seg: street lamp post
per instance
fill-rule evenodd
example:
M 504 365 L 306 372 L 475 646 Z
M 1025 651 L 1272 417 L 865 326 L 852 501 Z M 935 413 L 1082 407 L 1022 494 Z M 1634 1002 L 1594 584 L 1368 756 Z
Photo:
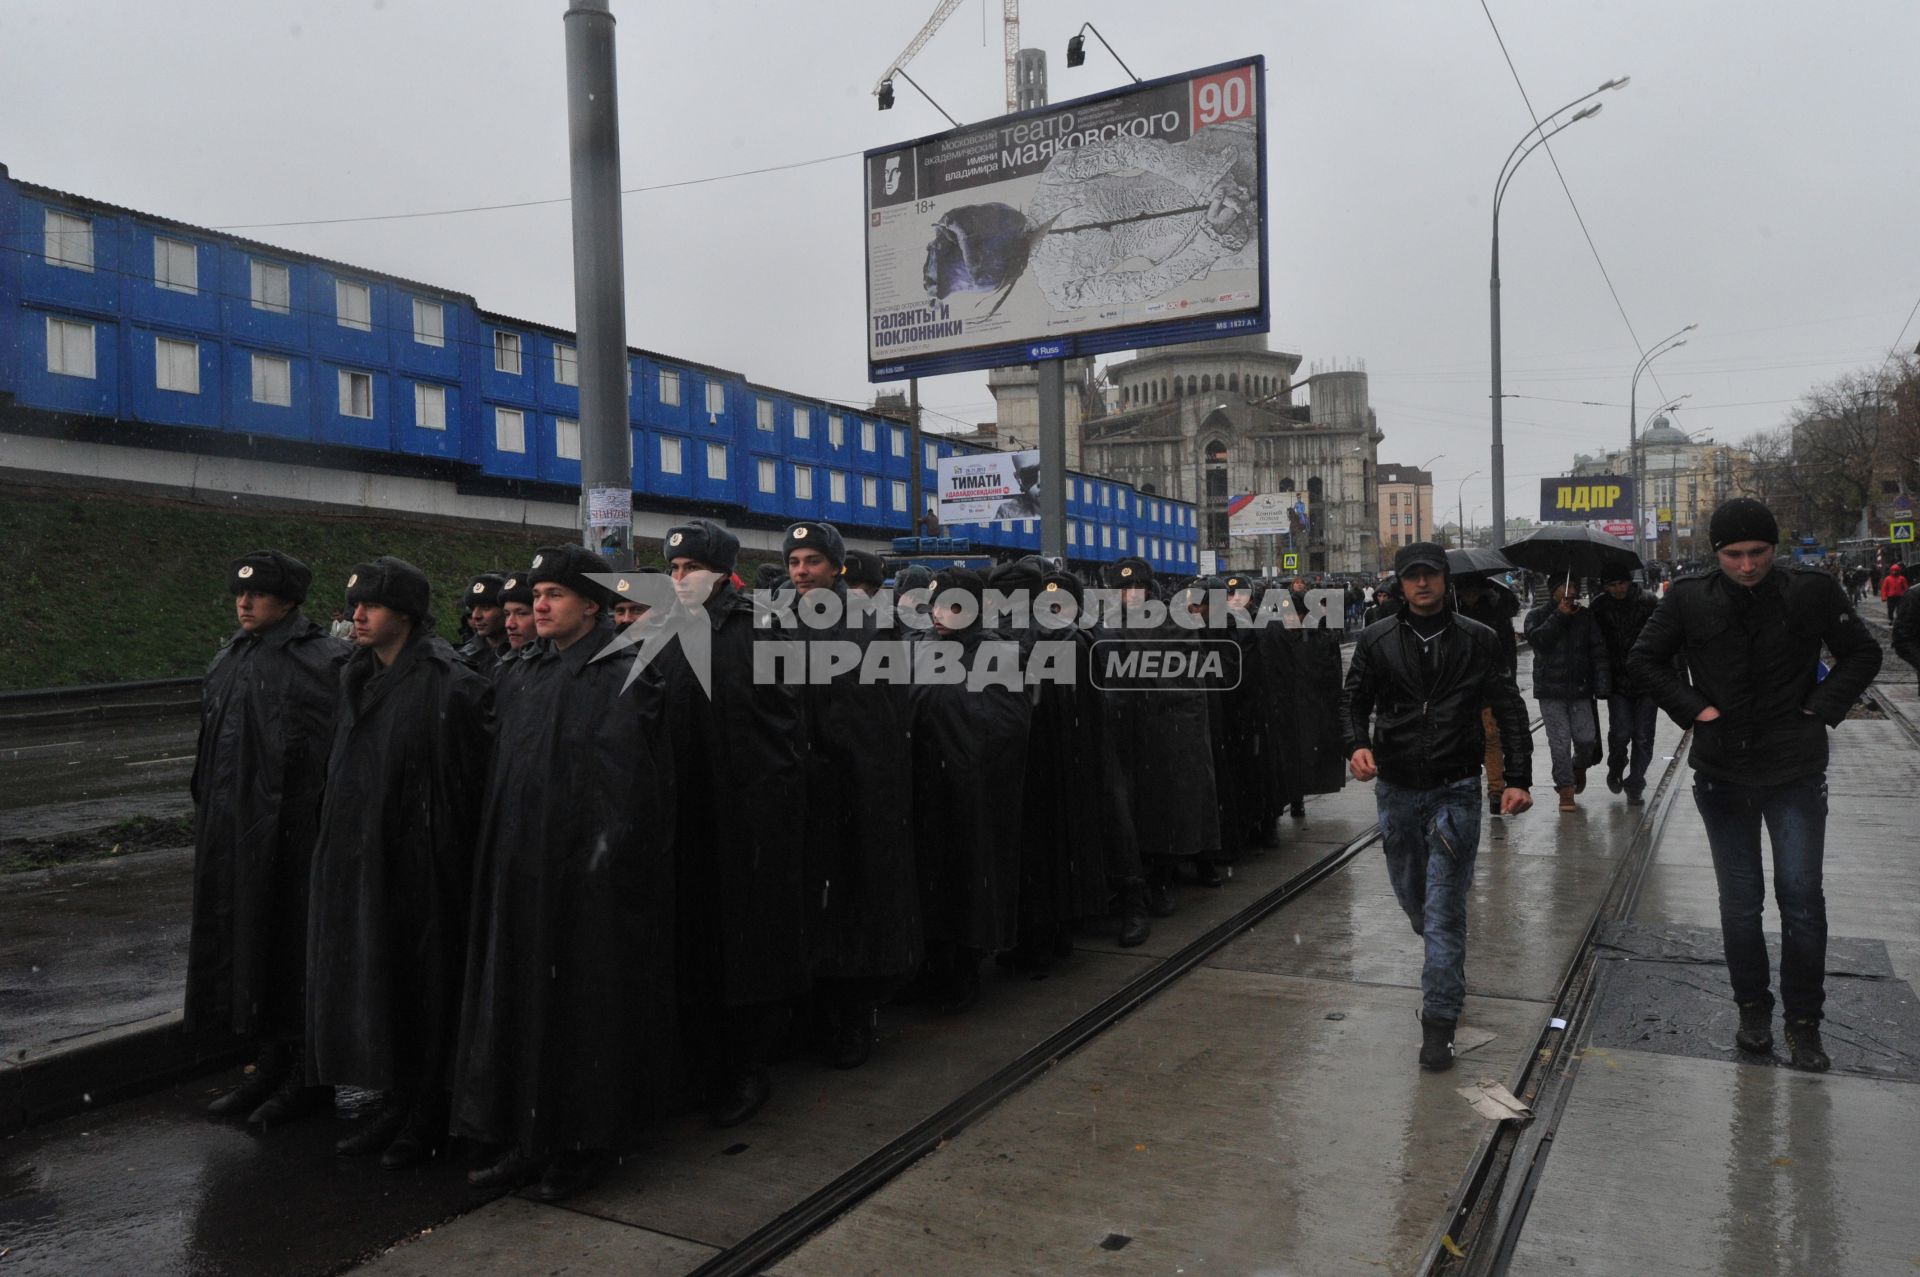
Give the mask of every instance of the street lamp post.
M 1415 540 L 1425 540 L 1420 514 L 1420 496 L 1421 484 L 1418 476 L 1426 471 L 1433 462 L 1445 458 L 1446 454 L 1436 454 L 1416 469 L 1413 486 L 1414 490 L 1414 530 L 1413 535 Z
M 1626 86 L 1630 77 L 1623 76 L 1605 82 L 1596 89 L 1555 110 L 1525 133 L 1510 152 L 1497 177 L 1492 202 L 1492 238 L 1490 283 L 1491 341 L 1491 463 L 1493 548 L 1504 544 L 1505 518 L 1504 485 L 1503 396 L 1501 365 L 1501 323 L 1499 257 L 1499 208 L 1507 185 L 1523 160 L 1558 132 L 1598 113 L 1600 104 L 1585 109 L 1566 120 L 1554 123 L 1561 114 L 1601 93 Z
M 1639 377 L 1655 358 L 1687 343 L 1684 334 L 1698 327 L 1697 323 L 1691 323 L 1658 342 L 1639 362 L 1635 370 L 1630 388 L 1629 443 L 1629 464 L 1633 480 L 1633 547 L 1636 554 L 1645 559 L 1644 521 L 1642 513 L 1644 470 L 1638 445 L 1637 384 Z
M 1463 500 L 1464 494 L 1464 484 L 1471 479 L 1478 476 L 1483 472 L 1475 471 L 1460 479 L 1457 489 L 1457 501 L 1459 520 L 1459 536 L 1464 549 L 1466 540 L 1466 525 Z
M 1648 426 L 1692 396 L 1690 392 L 1666 402 L 1648 414 L 1644 424 Z M 1635 481 L 1636 491 L 1634 499 L 1636 504 L 1635 515 L 1638 535 L 1644 532 L 1643 522 L 1639 517 L 1639 502 L 1643 499 L 1637 490 L 1640 480 L 1637 476 Z M 1642 475 L 1645 471 L 1643 450 L 1637 448 L 1630 459 L 1635 462 L 1635 475 Z M 1659 547 L 1657 506 L 1657 499 L 1652 507 L 1656 513 L 1654 550 L 1657 554 Z M 1670 522 L 1677 533 L 1677 522 L 1672 506 L 1670 493 Z M 1642 538 L 1637 535 L 1636 544 L 1636 553 L 1641 553 Z M 1670 486 L 1674 459 L 1670 454 L 1669 478 Z M 1677 543 L 1677 535 L 1672 539 Z

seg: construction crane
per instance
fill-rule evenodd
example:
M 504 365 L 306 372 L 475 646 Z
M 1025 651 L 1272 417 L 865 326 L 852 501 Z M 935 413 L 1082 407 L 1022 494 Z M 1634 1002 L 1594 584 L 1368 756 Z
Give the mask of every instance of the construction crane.
M 889 65 L 872 90 L 873 94 L 881 99 L 882 110 L 891 105 L 891 76 L 914 58 L 964 0 L 940 0 L 931 16 L 900 54 Z M 1003 22 L 1005 107 L 1008 114 L 1018 110 L 1017 57 L 1019 46 L 1019 0 L 1002 0 Z

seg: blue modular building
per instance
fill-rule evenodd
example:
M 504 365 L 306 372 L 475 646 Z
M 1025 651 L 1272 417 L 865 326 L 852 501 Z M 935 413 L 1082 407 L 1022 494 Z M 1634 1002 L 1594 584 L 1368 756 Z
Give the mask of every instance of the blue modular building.
M 570 331 L 482 310 L 473 296 L 17 181 L 0 164 L 0 430 L 191 453 L 245 448 L 250 457 L 452 480 L 465 492 L 577 500 L 579 479 L 578 364 Z M 984 449 L 927 433 L 915 457 L 908 424 L 894 417 L 760 385 L 735 372 L 650 351 L 629 349 L 634 508 L 669 515 L 701 514 L 743 527 L 777 528 L 802 517 L 831 521 L 851 536 L 882 540 L 913 532 L 913 466 L 930 510 L 938 458 Z M 1198 531 L 1193 505 L 1073 472 L 1067 478 L 1067 556 L 1084 569 L 1137 553 L 1170 574 L 1196 571 Z M 995 553 L 1038 550 L 1037 520 L 1010 520 L 942 529 Z

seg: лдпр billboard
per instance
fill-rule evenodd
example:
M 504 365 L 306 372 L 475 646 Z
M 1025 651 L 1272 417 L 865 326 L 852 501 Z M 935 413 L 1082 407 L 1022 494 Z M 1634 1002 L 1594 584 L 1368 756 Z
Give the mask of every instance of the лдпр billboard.
M 993 120 L 865 154 L 869 365 L 872 381 L 994 367 L 1269 329 L 1265 252 L 1264 59 L 1256 57 Z
M 1541 520 L 1548 522 L 1583 522 L 1603 520 L 1630 520 L 1633 516 L 1633 482 L 1631 476 L 1596 475 L 1592 476 L 1546 478 L 1541 480 Z

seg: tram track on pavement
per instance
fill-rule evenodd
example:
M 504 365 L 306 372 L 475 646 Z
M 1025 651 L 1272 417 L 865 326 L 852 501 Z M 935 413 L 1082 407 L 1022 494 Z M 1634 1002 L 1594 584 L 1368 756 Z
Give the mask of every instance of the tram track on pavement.
M 740 1277 L 765 1271 L 906 1171 L 919 1160 L 990 1113 L 1030 1083 L 1211 958 L 1238 937 L 1340 872 L 1381 837 L 1377 822 L 1177 950 L 953 1100 L 759 1228 L 691 1270 L 689 1277 Z M 1543 720 L 1532 719 L 1529 732 L 1539 734 Z

